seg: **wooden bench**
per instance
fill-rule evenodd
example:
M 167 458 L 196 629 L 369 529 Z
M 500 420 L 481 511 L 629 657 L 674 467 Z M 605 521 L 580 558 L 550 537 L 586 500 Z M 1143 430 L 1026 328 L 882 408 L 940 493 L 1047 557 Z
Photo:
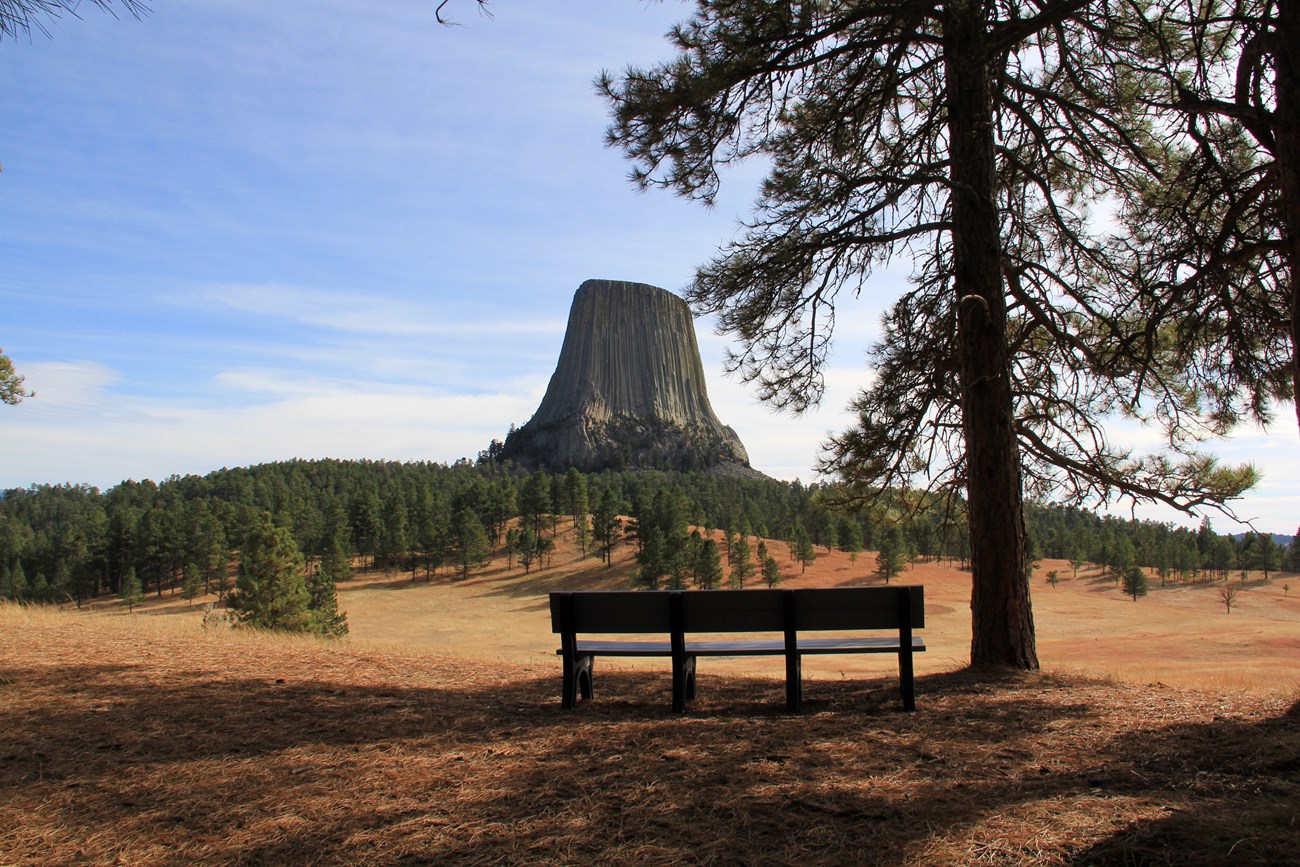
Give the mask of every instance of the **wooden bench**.
M 915 710 L 913 654 L 926 650 L 923 639 L 913 635 L 913 630 L 924 626 L 923 587 L 917 586 L 780 590 L 644 591 L 552 592 L 550 598 L 553 632 L 560 635 L 563 668 L 562 705 L 573 709 L 580 693 L 585 700 L 593 697 L 592 676 L 595 656 L 668 657 L 672 659 L 674 712 L 682 712 L 696 691 L 696 659 L 700 656 L 785 656 L 787 710 L 797 713 L 802 699 L 801 664 L 803 655 L 842 653 L 897 653 L 899 661 L 900 688 L 904 710 Z M 853 632 L 894 630 L 890 636 L 806 637 L 799 633 L 828 631 Z M 582 635 L 633 635 L 667 635 L 667 639 L 638 640 L 578 637 Z M 720 640 L 706 636 L 733 633 L 768 633 L 780 636 Z

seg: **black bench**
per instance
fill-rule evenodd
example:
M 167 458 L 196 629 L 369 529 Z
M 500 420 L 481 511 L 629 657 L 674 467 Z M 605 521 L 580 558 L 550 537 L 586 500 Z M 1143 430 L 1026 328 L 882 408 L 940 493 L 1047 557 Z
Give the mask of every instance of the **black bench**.
M 913 635 L 913 629 L 924 627 L 923 587 L 916 586 L 778 590 L 552 592 L 550 598 L 553 632 L 560 634 L 563 667 L 562 706 L 573 709 L 579 694 L 586 700 L 593 696 L 592 674 L 595 656 L 672 658 L 674 712 L 682 712 L 696 691 L 696 658 L 700 656 L 785 656 L 787 709 L 797 713 L 802 698 L 801 663 L 803 655 L 841 653 L 897 653 L 899 661 L 900 688 L 904 710 L 915 710 L 913 653 L 926 650 L 923 639 Z M 895 636 L 803 637 L 801 632 L 894 630 Z M 669 640 L 581 639 L 583 634 L 666 634 Z M 780 633 L 780 637 L 720 640 L 690 637 L 714 633 Z

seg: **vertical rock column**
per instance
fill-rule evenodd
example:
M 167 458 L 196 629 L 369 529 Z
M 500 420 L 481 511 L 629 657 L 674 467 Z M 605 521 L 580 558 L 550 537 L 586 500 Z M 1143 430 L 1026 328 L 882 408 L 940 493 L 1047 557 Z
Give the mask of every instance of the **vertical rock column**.
M 721 423 L 710 405 L 689 305 L 676 295 L 645 283 L 588 279 L 575 294 L 558 363 L 537 413 L 506 443 L 506 456 L 524 463 L 557 470 L 572 466 L 595 470 L 610 465 L 614 455 L 634 466 L 668 469 L 694 469 L 726 462 L 748 467 L 748 457 L 735 432 Z M 690 465 L 672 467 L 675 459 Z

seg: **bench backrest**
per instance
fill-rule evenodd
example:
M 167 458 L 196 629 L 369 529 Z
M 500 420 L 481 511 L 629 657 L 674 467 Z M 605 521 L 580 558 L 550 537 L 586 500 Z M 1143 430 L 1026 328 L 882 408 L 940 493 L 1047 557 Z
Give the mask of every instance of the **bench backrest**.
M 634 591 L 557 591 L 550 594 L 553 633 L 710 633 L 922 628 L 924 624 L 923 586 L 895 586 L 889 587 L 811 588 L 790 590 Z

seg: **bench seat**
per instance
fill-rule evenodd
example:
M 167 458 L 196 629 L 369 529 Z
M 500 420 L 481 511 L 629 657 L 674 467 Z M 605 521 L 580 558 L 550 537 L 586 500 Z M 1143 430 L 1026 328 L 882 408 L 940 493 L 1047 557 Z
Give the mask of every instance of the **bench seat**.
M 916 586 L 889 587 L 730 591 L 612 591 L 556 592 L 550 595 L 553 631 L 560 635 L 563 666 L 562 705 L 568 709 L 593 696 L 593 672 L 595 657 L 666 657 L 672 659 L 674 711 L 683 712 L 687 701 L 695 696 L 695 670 L 697 657 L 784 656 L 786 664 L 787 709 L 797 713 L 802 699 L 802 656 L 838 653 L 892 653 L 898 655 L 902 701 L 906 711 L 916 709 L 912 654 L 925 651 L 924 640 L 912 632 L 924 626 L 923 588 Z M 890 635 L 808 636 L 800 632 L 860 632 L 890 630 Z M 637 634 L 636 639 L 579 638 L 581 634 Z M 781 637 L 716 638 L 730 633 L 776 633 Z M 667 640 L 639 637 L 667 633 Z
M 785 651 L 784 639 L 724 640 L 688 640 L 684 641 L 686 655 L 727 657 L 740 656 L 782 655 Z M 819 638 L 799 637 L 796 642 L 800 654 L 864 653 L 896 653 L 900 648 L 897 637 Z M 602 656 L 639 657 L 667 657 L 673 655 L 670 641 L 579 640 L 576 644 L 576 652 Z M 923 637 L 914 636 L 912 640 L 913 653 L 926 650 Z M 556 650 L 557 655 L 563 655 L 563 648 Z

